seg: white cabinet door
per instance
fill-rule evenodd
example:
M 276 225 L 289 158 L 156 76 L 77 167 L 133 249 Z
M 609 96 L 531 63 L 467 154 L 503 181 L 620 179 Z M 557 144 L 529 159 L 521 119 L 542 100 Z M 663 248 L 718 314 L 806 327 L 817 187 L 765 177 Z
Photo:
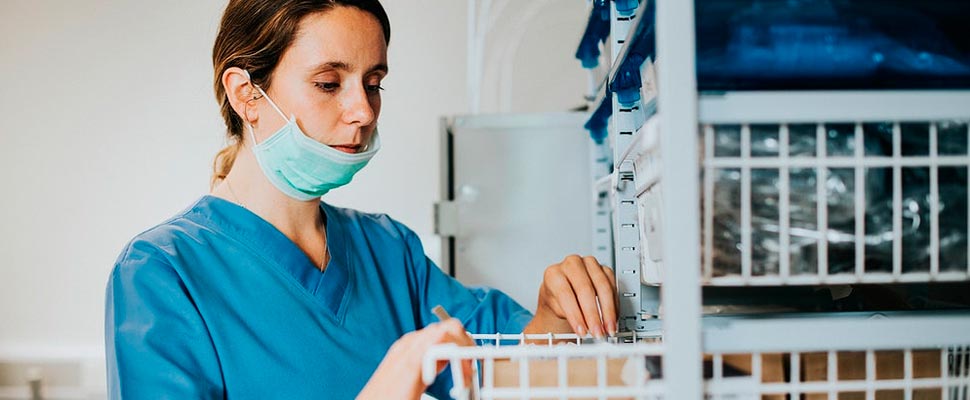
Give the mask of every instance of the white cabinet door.
M 531 310 L 535 309 L 539 285 L 545 268 L 571 254 L 591 254 L 592 229 L 591 224 L 590 150 L 592 141 L 583 126 L 587 118 L 586 113 L 548 113 L 521 115 L 492 115 L 452 118 L 444 124 L 442 192 L 446 202 L 439 205 L 439 223 L 451 225 L 439 231 L 451 231 L 455 236 L 443 240 L 442 267 L 467 285 L 484 285 L 502 290 Z

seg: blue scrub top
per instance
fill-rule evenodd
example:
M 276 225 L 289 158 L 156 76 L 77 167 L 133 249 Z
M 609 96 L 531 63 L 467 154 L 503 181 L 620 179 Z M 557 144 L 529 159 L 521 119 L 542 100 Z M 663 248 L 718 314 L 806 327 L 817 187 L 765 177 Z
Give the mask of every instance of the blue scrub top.
M 425 256 L 419 239 L 410 229 L 385 215 L 364 213 L 320 203 L 326 218 L 327 244 L 332 257 L 322 273 L 294 243 L 263 219 L 244 208 L 213 196 L 205 196 L 179 215 L 135 237 L 122 252 L 108 281 L 106 304 L 106 347 L 110 398 L 147 399 L 251 398 L 256 399 L 351 399 L 361 390 L 393 342 L 403 335 L 437 321 L 429 310 L 440 303 L 472 333 L 519 333 L 531 319 L 531 314 L 503 293 L 495 290 L 467 288 L 445 274 Z M 446 398 L 450 383 L 443 374 L 428 392 L 439 398 Z

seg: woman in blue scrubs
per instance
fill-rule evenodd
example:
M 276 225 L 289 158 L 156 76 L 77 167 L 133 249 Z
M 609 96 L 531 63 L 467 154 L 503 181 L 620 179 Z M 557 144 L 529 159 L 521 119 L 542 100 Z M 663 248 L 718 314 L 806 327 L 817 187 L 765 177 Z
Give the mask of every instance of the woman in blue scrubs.
M 217 399 L 226 398 L 282 399 L 415 398 L 426 392 L 445 398 L 449 384 L 444 377 L 428 388 L 422 385 L 418 369 L 425 349 L 441 343 L 472 344 L 466 333 L 572 332 L 601 336 L 617 332 L 613 272 L 590 257 L 571 256 L 546 269 L 535 317 L 500 291 L 468 288 L 444 274 L 426 257 L 415 232 L 388 216 L 335 207 L 319 199 L 330 190 L 348 183 L 381 147 L 377 124 L 381 106 L 381 80 L 388 74 L 387 49 L 391 33 L 388 18 L 378 0 L 231 0 L 226 7 L 213 50 L 215 90 L 232 144 L 218 154 L 212 191 L 172 218 L 136 236 L 122 252 L 107 284 L 106 337 L 110 397 L 115 398 Z M 455 318 L 438 324 L 430 309 L 442 304 Z

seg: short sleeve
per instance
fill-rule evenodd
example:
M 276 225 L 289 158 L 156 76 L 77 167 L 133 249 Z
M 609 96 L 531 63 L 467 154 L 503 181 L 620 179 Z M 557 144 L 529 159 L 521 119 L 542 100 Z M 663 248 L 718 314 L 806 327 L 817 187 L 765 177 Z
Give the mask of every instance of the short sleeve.
M 204 322 L 178 274 L 168 261 L 155 250 L 149 242 L 132 242 L 119 259 L 109 278 L 106 291 L 106 307 L 105 332 L 109 399 L 223 399 L 225 392 L 220 367 L 212 341 Z
M 532 314 L 509 296 L 497 289 L 482 287 L 469 288 L 446 274 L 425 255 L 420 241 L 412 231 L 406 231 L 406 239 L 412 263 L 417 277 L 418 289 L 416 300 L 418 300 L 423 327 L 438 320 L 430 310 L 437 305 L 441 305 L 454 317 L 461 320 L 470 333 L 520 333 L 532 318 Z

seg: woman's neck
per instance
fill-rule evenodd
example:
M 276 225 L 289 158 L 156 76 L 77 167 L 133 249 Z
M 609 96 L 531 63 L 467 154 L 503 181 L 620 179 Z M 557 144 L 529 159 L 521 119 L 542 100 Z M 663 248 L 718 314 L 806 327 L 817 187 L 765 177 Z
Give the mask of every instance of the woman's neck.
M 300 201 L 283 194 L 268 180 L 261 170 L 252 152 L 247 148 L 242 148 L 226 178 L 214 187 L 211 194 L 236 203 L 266 220 L 299 246 L 315 261 L 324 262 L 324 255 L 318 249 L 321 238 L 325 241 L 324 219 L 318 200 Z

